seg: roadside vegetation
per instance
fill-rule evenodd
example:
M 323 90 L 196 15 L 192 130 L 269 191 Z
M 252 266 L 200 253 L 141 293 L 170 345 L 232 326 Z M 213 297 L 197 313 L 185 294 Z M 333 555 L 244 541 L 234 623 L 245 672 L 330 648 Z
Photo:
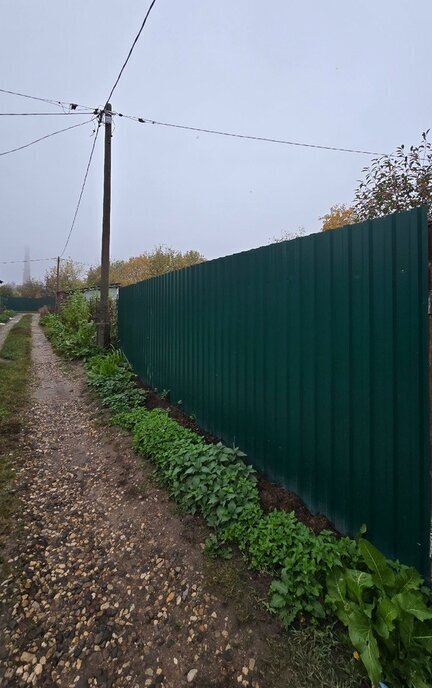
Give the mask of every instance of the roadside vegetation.
M 14 310 L 6 309 L 1 312 L 0 313 L 0 324 L 2 323 L 4 324 L 8 322 L 15 314 Z
M 16 499 L 13 489 L 13 482 L 15 473 L 14 464 L 16 459 L 18 438 L 22 427 L 21 420 L 21 415 L 28 398 L 28 390 L 31 349 L 31 315 L 26 315 L 11 329 L 0 352 L 0 580 L 3 576 L 4 566 L 2 554 L 5 538 L 9 531 L 11 523 L 11 517 L 16 505 Z
M 157 480 L 163 484 L 183 511 L 202 516 L 214 533 L 206 540 L 207 555 L 230 559 L 234 546 L 240 550 L 251 568 L 272 577 L 267 605 L 286 627 L 315 628 L 323 633 L 336 618 L 345 626 L 354 651 L 349 670 L 360 682 L 362 673 L 374 687 L 384 681 L 392 688 L 425 688 L 432 685 L 432 607 L 430 593 L 416 569 L 388 560 L 364 537 L 365 527 L 355 540 L 326 531 L 315 534 L 292 513 L 276 510 L 266 514 L 261 508 L 255 470 L 244 461 L 245 455 L 237 449 L 218 444 L 208 444 L 201 436 L 177 423 L 164 409 L 145 409 L 145 392 L 137 387 L 134 374 L 121 352 L 96 353 L 89 306 L 78 296 L 69 300 L 59 316 L 51 315 L 44 319 L 46 330 L 57 351 L 69 357 L 84 358 L 88 381 L 104 405 L 112 411 L 112 422 L 131 432 L 136 451 L 155 463 Z

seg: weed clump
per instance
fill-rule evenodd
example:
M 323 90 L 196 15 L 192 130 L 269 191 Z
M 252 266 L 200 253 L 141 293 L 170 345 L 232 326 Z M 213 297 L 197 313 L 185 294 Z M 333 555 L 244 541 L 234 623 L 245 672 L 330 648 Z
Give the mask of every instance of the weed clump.
M 91 316 L 90 305 L 82 294 L 76 293 L 69 297 L 61 308 L 59 314 L 47 314 L 41 318 L 41 323 L 44 327 L 47 336 L 56 352 L 68 359 L 86 359 L 95 354 L 97 350 L 96 343 L 96 325 Z

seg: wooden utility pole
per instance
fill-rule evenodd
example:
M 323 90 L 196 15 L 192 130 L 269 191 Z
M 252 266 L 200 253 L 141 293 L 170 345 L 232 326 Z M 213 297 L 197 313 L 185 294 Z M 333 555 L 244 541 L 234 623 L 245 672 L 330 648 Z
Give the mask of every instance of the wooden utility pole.
M 58 312 L 59 310 L 59 301 L 60 281 L 60 258 L 58 255 L 57 259 L 57 263 L 56 284 L 56 292 L 55 307 L 55 311 Z
M 105 348 L 109 345 L 110 337 L 109 306 L 109 277 L 110 245 L 110 223 L 111 201 L 111 150 L 112 128 L 112 107 L 110 103 L 107 103 L 104 110 L 105 138 L 103 209 L 102 240 L 101 261 L 100 302 L 100 308 L 98 328 L 98 344 L 101 348 Z

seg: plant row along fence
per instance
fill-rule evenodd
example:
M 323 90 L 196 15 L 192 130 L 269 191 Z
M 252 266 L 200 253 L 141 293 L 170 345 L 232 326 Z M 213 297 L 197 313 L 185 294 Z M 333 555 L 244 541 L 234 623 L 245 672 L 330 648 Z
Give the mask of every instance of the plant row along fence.
M 55 308 L 55 298 L 51 296 L 36 298 L 7 296 L 9 297 L 0 297 L 0 309 L 8 309 L 20 312 L 36 312 L 44 306 L 51 308 Z
M 120 289 L 119 300 L 119 338 L 123 350 L 142 380 L 161 391 L 169 389 L 172 402 L 182 401 L 184 411 L 195 416 L 200 425 L 229 444 L 241 447 L 258 470 L 301 496 L 311 511 L 325 513 L 341 532 L 353 534 L 366 522 L 370 539 L 389 556 L 415 566 L 427 576 L 429 563 L 428 412 L 428 243 L 426 209 L 416 209 L 409 212 L 269 246 L 211 261 Z

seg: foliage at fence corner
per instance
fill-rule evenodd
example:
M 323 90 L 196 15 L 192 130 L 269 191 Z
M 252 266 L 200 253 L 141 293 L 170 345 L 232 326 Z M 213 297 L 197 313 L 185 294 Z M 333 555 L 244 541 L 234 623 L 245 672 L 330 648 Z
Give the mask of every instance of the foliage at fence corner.
M 123 354 L 117 351 L 101 353 L 88 338 L 89 310 L 80 299 L 72 299 L 60 315 L 45 317 L 45 325 L 57 351 L 68 357 L 84 358 L 88 382 L 105 406 L 113 413 L 112 421 L 131 432 L 136 451 L 155 463 L 159 479 L 183 510 L 201 515 L 215 532 L 207 544 L 207 551 L 228 557 L 231 545 L 237 545 L 253 569 L 270 574 L 273 578 L 269 592 L 269 607 L 287 626 L 293 623 L 316 623 L 325 618 L 337 618 L 346 626 L 358 663 L 375 687 L 383 680 L 392 688 L 426 688 L 432 685 L 431 653 L 432 649 L 432 609 L 431 596 L 416 570 L 388 560 L 365 539 L 340 538 L 328 530 L 316 535 L 296 518 L 295 514 L 276 510 L 266 514 L 261 508 L 255 472 L 244 460 L 245 456 L 239 449 L 217 444 L 207 444 L 202 437 L 174 421 L 164 409 L 145 409 L 145 392 L 136 385 L 135 375 Z

